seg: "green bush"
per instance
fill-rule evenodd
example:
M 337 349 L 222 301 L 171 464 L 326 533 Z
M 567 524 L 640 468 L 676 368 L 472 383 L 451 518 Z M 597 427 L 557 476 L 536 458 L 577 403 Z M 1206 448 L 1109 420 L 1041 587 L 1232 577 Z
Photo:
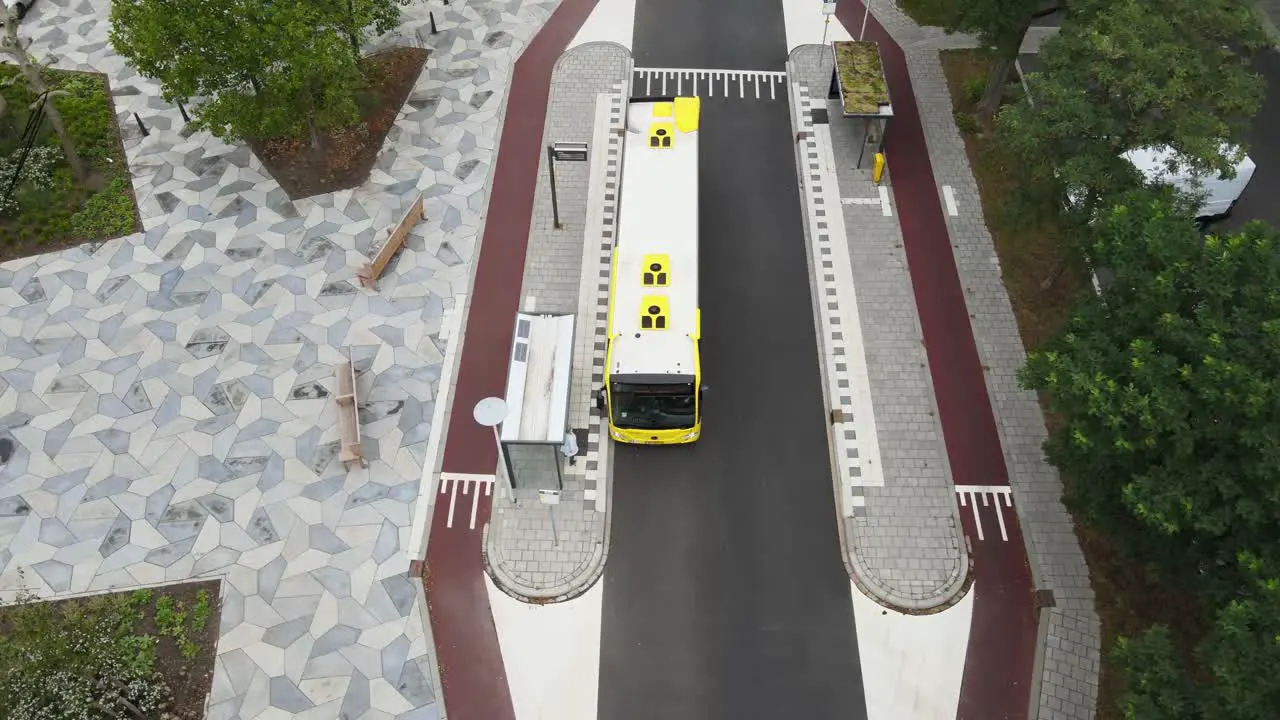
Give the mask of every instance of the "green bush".
M 111 126 L 113 121 L 114 108 L 105 86 L 100 77 L 80 74 L 62 75 L 57 85 L 58 89 L 70 94 L 54 100 L 75 143 L 79 154 L 85 160 L 99 166 L 103 165 L 105 160 L 113 154 Z M 50 134 L 46 142 L 55 145 L 59 144 L 56 136 Z
M 128 191 L 126 178 L 117 178 L 110 182 L 106 188 L 90 197 L 81 210 L 73 215 L 70 222 L 72 231 L 78 236 L 97 239 L 115 237 L 132 232 L 135 226 L 134 202 Z
M 155 637 L 134 635 L 134 629 L 142 616 L 142 602 L 129 595 L 103 595 L 79 601 L 57 603 L 43 602 L 25 593 L 15 605 L 5 607 L 6 632 L 0 633 L 0 716 L 13 720 L 43 720 L 47 718 L 158 717 L 168 694 L 155 673 Z
M 978 123 L 974 116 L 969 113 L 958 110 L 954 110 L 953 115 L 955 123 L 960 132 L 964 134 L 975 134 L 979 129 Z
M 986 90 L 986 78 L 981 76 L 975 76 L 967 79 L 964 84 L 964 88 L 965 100 L 969 106 L 976 106 L 982 99 Z

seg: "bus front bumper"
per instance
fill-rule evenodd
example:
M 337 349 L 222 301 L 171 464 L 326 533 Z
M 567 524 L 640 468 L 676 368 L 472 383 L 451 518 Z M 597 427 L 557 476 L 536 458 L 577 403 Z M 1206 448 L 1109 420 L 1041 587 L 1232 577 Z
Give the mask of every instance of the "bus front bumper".
M 700 436 L 700 424 L 690 428 L 663 430 L 618 428 L 610 425 L 610 435 L 615 441 L 630 444 L 653 445 L 664 445 L 685 444 L 695 442 Z

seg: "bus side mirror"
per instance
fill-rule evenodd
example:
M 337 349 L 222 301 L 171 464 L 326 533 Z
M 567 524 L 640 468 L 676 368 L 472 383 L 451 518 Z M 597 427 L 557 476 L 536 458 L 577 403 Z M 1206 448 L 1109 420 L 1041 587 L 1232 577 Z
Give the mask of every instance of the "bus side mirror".
M 606 404 L 605 392 L 603 388 L 597 390 L 593 393 L 596 407 L 598 411 L 604 412 Z

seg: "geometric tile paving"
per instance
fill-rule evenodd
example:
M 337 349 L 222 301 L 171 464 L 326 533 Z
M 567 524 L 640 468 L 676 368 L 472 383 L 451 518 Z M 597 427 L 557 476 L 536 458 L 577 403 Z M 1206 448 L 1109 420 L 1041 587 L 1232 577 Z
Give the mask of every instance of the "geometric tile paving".
M 468 281 L 511 64 L 557 2 L 473 2 L 405 8 L 403 24 L 377 45 L 416 44 L 433 52 L 391 133 L 368 183 L 357 189 L 291 203 L 248 149 L 183 131 L 179 110 L 163 102 L 154 83 L 135 74 L 109 47 L 108 0 L 51 0 L 35 6 L 21 28 L 37 58 L 55 54 L 55 67 L 106 72 L 111 82 L 145 230 L 129 237 L 0 265 L 0 596 L 8 600 L 21 587 L 49 596 L 201 577 L 223 577 L 223 613 L 209 717 L 436 718 L 433 657 L 416 588 L 408 578 L 408 544 L 445 346 L 439 335 L 442 316 Z M 333 367 L 349 354 L 356 367 L 366 468 L 346 472 L 339 462 Z M 357 287 L 355 272 L 419 191 L 426 196 L 426 216 L 374 292 Z M 435 10 L 438 36 L 426 30 L 428 9 Z M 150 130 L 145 137 L 132 121 L 135 110 Z

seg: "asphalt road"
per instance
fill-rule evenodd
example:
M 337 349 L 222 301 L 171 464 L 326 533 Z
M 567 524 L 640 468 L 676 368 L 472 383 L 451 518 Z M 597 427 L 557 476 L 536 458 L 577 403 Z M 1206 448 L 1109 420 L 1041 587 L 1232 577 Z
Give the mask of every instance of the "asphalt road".
M 1256 70 L 1264 77 L 1267 87 L 1263 104 L 1253 121 L 1248 135 L 1250 156 L 1257 166 L 1254 177 L 1239 200 L 1232 214 L 1227 218 L 1214 224 L 1215 229 L 1235 231 L 1251 220 L 1264 220 L 1280 229 L 1280 204 L 1275 201 L 1280 195 L 1280 50 L 1272 49 L 1262 54 L 1255 63 Z
M 786 101 L 704 98 L 701 143 L 701 286 L 703 369 L 707 386 L 703 439 L 689 447 L 643 448 L 615 445 L 610 552 L 605 575 L 599 702 L 600 720 L 744 720 L 786 717 L 866 718 L 848 578 L 840 557 L 799 200 Z M 672 0 L 640 0 L 633 51 L 637 67 L 781 70 L 786 56 L 780 5 L 776 0 L 709 0 L 692 5 Z

